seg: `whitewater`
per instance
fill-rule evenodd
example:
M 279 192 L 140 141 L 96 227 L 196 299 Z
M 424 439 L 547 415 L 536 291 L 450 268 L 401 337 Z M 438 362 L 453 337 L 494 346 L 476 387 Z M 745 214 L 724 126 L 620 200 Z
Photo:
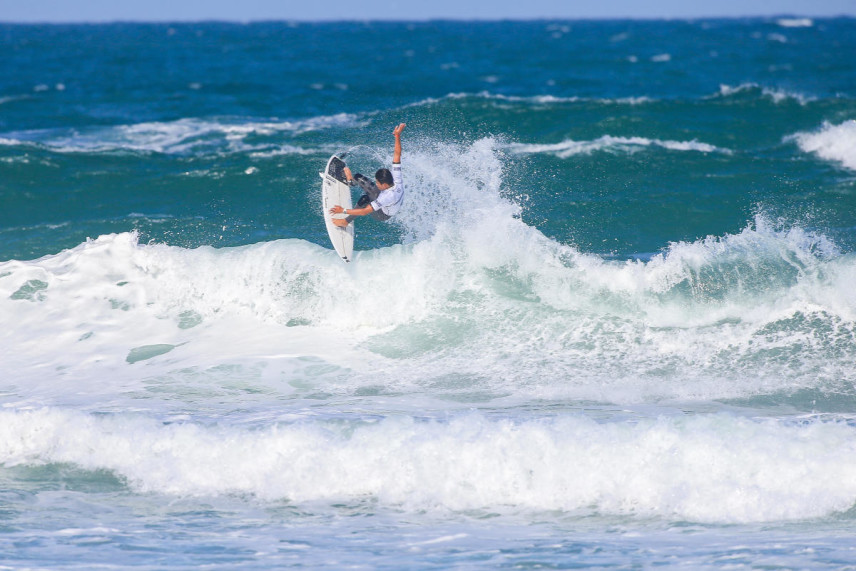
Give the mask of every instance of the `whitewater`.
M 777 229 L 761 215 L 739 234 L 676 244 L 648 260 L 608 261 L 551 240 L 520 221 L 515 203 L 501 196 L 494 142 L 485 139 L 464 150 L 444 147 L 412 152 L 408 172 L 425 199 L 400 219 L 410 243 L 360 253 L 352 266 L 343 264 L 326 248 L 295 239 L 231 248 L 186 248 L 140 243 L 135 233 L 102 236 L 53 256 L 0 264 L 3 310 L 12 325 L 3 331 L 4 366 L 15 372 L 16 386 L 5 390 L 4 463 L 66 463 L 117 472 L 139 490 L 184 495 L 243 493 L 292 500 L 373 496 L 388 504 L 477 510 L 505 504 L 523 509 L 596 509 L 619 513 L 664 514 L 705 521 L 760 521 L 815 517 L 850 508 L 856 488 L 827 485 L 827 480 L 846 482 L 854 466 L 847 453 L 854 444 L 849 419 L 807 414 L 778 420 L 723 416 L 680 418 L 680 403 L 756 398 L 760 395 L 849 393 L 856 335 L 856 261 L 822 237 L 797 228 Z M 218 420 L 240 410 L 248 427 L 221 427 Z M 384 312 L 364 302 L 366 291 L 384 291 Z M 94 405 L 107 419 L 62 410 L 70 405 L 87 410 Z M 202 426 L 171 425 L 190 411 Z M 637 465 L 665 456 L 669 460 L 646 473 Z M 536 411 L 505 416 L 504 407 L 534 407 Z M 571 467 L 595 487 L 589 491 L 568 472 Z M 583 414 L 589 401 L 599 411 L 597 422 Z M 633 403 L 654 403 L 656 412 L 633 410 Z M 357 418 L 339 417 L 359 400 Z M 750 443 L 744 451 L 729 446 L 731 440 Z M 684 488 L 698 499 L 671 497 Z M 723 502 L 720 488 L 731 490 L 735 498 Z M 441 162 L 450 172 L 424 171 Z M 555 415 L 536 410 L 559 406 Z M 390 470 L 390 461 L 408 476 Z

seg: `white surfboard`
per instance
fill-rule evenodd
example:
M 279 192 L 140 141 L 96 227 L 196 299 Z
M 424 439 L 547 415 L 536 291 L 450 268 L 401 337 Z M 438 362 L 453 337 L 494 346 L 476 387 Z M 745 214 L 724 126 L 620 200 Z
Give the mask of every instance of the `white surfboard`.
M 322 206 L 325 223 L 332 245 L 339 256 L 346 262 L 350 262 L 353 254 L 354 234 L 354 221 L 350 222 L 346 227 L 339 227 L 332 223 L 333 218 L 344 218 L 343 214 L 331 215 L 329 211 L 334 205 L 339 205 L 346 209 L 352 208 L 351 191 L 344 173 L 345 163 L 334 155 L 329 160 L 324 172 L 320 173 L 322 180 Z

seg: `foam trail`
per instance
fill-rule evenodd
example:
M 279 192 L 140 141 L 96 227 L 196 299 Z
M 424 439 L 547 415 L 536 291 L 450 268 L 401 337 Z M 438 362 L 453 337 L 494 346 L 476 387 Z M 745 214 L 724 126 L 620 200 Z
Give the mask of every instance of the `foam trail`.
M 7 466 L 70 463 L 88 470 L 112 470 L 140 492 L 196 496 L 251 494 L 269 500 L 288 499 L 293 502 L 378 500 L 384 504 L 415 510 L 525 510 L 612 513 L 720 523 L 775 521 L 824 517 L 850 509 L 856 501 L 856 429 L 848 424 L 815 422 L 796 424 L 756 421 L 720 415 L 623 423 L 600 424 L 584 417 L 561 417 L 546 421 L 490 421 L 477 414 L 442 422 L 422 422 L 407 418 L 391 418 L 379 422 L 283 424 L 263 430 L 189 424 L 164 424 L 140 417 L 85 415 L 81 413 L 44 409 L 0 412 L 0 463 Z

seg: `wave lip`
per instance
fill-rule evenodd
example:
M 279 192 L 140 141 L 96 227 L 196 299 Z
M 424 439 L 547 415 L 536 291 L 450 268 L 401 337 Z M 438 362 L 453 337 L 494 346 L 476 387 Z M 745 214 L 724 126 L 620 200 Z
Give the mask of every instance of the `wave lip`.
M 812 132 L 802 132 L 786 137 L 785 141 L 794 140 L 803 152 L 812 153 L 823 159 L 841 164 L 847 169 L 856 171 L 856 120 L 850 120 L 836 126 L 826 121 L 819 130 Z

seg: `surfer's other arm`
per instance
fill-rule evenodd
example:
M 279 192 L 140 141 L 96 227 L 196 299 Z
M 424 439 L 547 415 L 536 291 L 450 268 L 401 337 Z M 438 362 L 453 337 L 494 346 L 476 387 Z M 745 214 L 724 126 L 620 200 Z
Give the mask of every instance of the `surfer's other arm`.
M 344 212 L 349 216 L 364 216 L 372 213 L 374 210 L 370 204 L 362 208 L 357 208 L 345 209 L 340 205 L 336 205 L 331 208 L 330 211 L 331 214 L 339 214 Z

